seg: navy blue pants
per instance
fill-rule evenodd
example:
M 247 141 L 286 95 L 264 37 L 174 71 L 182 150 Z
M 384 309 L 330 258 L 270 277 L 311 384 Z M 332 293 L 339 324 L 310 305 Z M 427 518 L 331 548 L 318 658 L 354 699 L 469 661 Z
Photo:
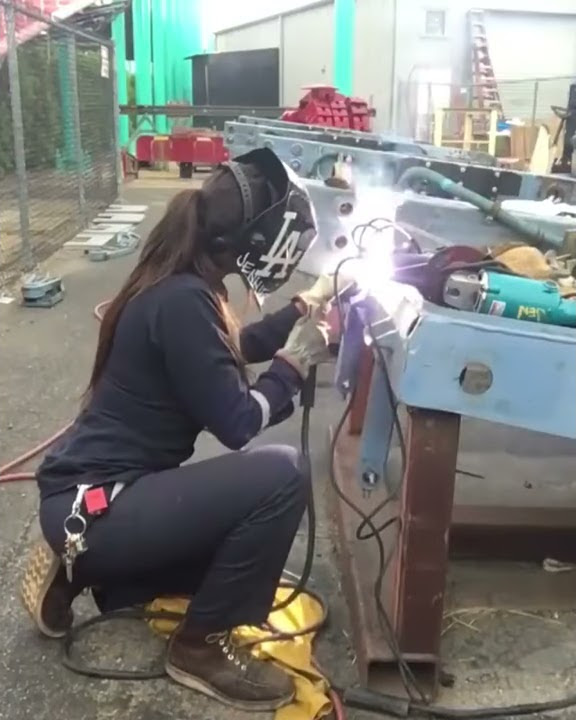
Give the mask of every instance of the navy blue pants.
M 190 610 L 190 623 L 210 633 L 246 624 L 252 625 L 264 622 L 274 601 L 274 595 L 305 508 L 309 492 L 309 479 L 302 471 L 298 452 L 291 447 L 275 445 L 246 450 L 143 477 L 122 491 L 105 514 L 93 521 L 86 535 L 88 549 L 74 565 L 74 581 L 81 587 L 92 587 L 101 611 L 145 603 L 159 596 L 177 595 L 194 596 Z M 44 500 L 41 505 L 40 520 L 44 536 L 55 552 L 61 553 L 64 542 L 63 524 L 77 491 L 70 491 Z

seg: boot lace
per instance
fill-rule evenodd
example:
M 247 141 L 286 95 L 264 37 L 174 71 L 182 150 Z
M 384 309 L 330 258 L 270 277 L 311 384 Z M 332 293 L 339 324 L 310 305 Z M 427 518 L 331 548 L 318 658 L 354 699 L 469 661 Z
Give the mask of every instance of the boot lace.
M 219 633 L 214 633 L 206 637 L 207 644 L 217 644 L 228 661 L 232 663 L 244 673 L 248 670 L 251 654 L 237 645 L 234 640 L 231 632 L 226 631 Z

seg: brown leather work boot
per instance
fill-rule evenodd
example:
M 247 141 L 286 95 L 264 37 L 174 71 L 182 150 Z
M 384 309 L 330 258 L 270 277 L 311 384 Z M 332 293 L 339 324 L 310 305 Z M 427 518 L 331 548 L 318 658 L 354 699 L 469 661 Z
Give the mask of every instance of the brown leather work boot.
M 232 707 L 250 712 L 265 711 L 273 711 L 288 704 L 293 700 L 295 691 L 292 679 L 284 672 L 270 662 L 255 659 L 249 651 L 235 646 L 229 632 L 209 635 L 203 639 L 195 640 L 181 627 L 174 634 L 169 645 L 165 671 L 175 681 L 191 689 L 204 694 Z
M 42 634 L 51 638 L 63 638 L 73 623 L 73 614 L 71 606 L 76 594 L 67 580 L 65 572 L 59 557 L 55 555 L 48 545 L 43 541 L 35 546 L 29 559 L 21 587 L 21 596 L 24 606 Z

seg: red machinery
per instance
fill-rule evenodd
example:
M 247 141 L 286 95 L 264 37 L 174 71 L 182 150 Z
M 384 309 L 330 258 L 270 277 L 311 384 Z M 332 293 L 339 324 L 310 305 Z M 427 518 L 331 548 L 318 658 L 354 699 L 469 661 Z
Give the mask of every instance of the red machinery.
M 374 111 L 370 109 L 367 102 L 361 99 L 346 96 L 338 92 L 335 87 L 327 85 L 316 85 L 303 88 L 309 92 L 300 100 L 298 108 L 284 112 L 281 119 L 286 121 L 312 125 L 320 125 L 366 132 L 371 132 L 371 119 L 374 115 Z
M 165 136 L 143 135 L 138 137 L 136 145 L 136 160 L 138 164 L 154 165 L 161 163 L 174 162 L 179 164 L 181 178 L 191 178 L 194 170 L 199 167 L 213 167 L 228 159 L 228 152 L 224 145 L 222 133 L 201 128 L 175 127 L 170 134 Z M 290 122 L 349 129 L 366 132 L 371 132 L 371 122 L 374 112 L 363 99 L 344 96 L 333 87 L 326 85 L 316 85 L 303 88 L 307 91 L 296 109 L 284 111 L 280 119 Z
M 220 133 L 200 128 L 175 127 L 170 135 L 164 136 L 141 135 L 136 141 L 136 156 L 139 163 L 152 165 L 168 162 L 177 162 L 180 167 L 180 178 L 191 178 L 194 170 L 199 167 L 213 167 L 228 159 L 228 152 L 224 145 L 223 137 Z

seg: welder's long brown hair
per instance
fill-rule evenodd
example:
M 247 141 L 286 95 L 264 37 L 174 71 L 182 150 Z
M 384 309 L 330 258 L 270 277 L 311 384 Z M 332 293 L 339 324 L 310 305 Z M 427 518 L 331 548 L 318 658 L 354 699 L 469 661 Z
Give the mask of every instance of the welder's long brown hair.
M 193 273 L 205 279 L 214 293 L 226 331 L 224 338 L 242 368 L 243 364 L 238 341 L 239 328 L 228 302 L 225 288 L 213 259 L 205 250 L 209 239 L 230 233 L 242 224 L 242 212 L 241 197 L 232 174 L 222 168 L 209 177 L 201 190 L 190 190 L 179 193 L 170 203 L 164 216 L 150 234 L 143 248 L 139 261 L 120 291 L 108 306 L 101 323 L 95 360 L 87 393 L 93 390 L 101 377 L 110 354 L 118 322 L 123 309 L 133 298 L 171 275 L 185 273 Z M 249 166 L 244 168 L 252 185 L 254 205 L 257 213 L 267 208 L 271 200 L 268 185 L 265 179 L 256 168 Z

